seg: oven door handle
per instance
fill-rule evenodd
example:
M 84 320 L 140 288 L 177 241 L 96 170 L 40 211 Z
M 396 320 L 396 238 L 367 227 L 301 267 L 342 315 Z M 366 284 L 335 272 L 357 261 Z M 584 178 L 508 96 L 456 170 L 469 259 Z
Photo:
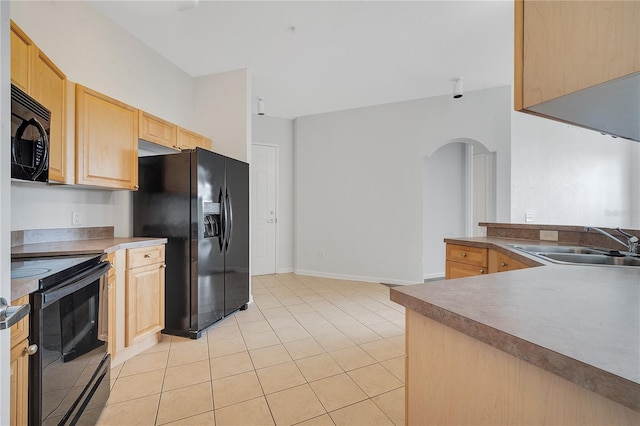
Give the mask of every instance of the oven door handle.
M 41 293 L 41 309 L 59 300 L 64 297 L 81 289 L 92 283 L 97 279 L 106 274 L 111 267 L 110 262 L 103 262 L 84 272 L 81 276 L 73 277 L 59 284 L 56 289 L 49 291 L 45 291 Z

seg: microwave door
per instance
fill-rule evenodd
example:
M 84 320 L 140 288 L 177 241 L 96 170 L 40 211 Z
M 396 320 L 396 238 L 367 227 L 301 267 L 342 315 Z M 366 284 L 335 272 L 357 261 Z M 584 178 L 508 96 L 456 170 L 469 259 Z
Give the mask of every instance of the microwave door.
M 17 129 L 14 138 L 12 138 L 12 162 L 20 168 L 27 179 L 32 180 L 36 180 L 47 168 L 49 152 L 49 142 L 47 134 L 41 123 L 34 117 L 23 121 Z

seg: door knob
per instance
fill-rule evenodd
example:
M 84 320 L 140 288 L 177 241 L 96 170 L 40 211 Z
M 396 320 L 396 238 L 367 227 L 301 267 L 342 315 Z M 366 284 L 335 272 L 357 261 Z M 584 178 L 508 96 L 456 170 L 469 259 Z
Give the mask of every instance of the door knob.
M 23 354 L 30 355 L 28 356 L 34 355 L 38 350 L 38 346 L 35 344 L 33 344 L 28 346 L 23 349 Z

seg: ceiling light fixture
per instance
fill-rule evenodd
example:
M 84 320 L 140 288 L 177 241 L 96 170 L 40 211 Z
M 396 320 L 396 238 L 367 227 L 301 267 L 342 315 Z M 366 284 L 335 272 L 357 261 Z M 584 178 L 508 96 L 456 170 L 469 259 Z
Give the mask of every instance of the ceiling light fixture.
M 454 84 L 453 87 L 453 97 L 454 99 L 458 99 L 462 97 L 463 95 L 463 77 L 458 77 L 453 79 Z
M 262 97 L 258 97 L 257 104 L 257 114 L 259 115 L 263 115 L 265 114 L 264 105 L 264 98 Z

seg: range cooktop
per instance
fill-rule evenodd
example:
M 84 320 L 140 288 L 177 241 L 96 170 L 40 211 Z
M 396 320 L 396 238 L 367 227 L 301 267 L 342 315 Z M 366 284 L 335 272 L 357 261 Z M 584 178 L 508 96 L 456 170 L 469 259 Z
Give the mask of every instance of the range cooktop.
M 11 279 L 29 278 L 38 280 L 40 289 L 48 288 L 59 283 L 88 268 L 100 263 L 103 255 L 97 254 L 90 254 L 92 255 L 47 257 L 16 259 L 12 260 L 11 265 Z

